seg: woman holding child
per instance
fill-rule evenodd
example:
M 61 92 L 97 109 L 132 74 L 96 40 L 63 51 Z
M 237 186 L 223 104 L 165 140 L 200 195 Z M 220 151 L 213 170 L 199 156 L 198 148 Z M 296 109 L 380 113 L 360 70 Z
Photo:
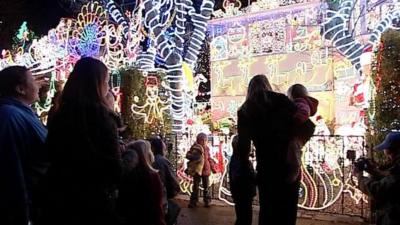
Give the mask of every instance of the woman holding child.
M 251 145 L 252 141 L 256 149 L 257 167 L 257 181 L 259 193 L 260 206 L 259 225 L 277 224 L 284 225 L 294 225 L 296 221 L 298 190 L 298 174 L 294 179 L 292 176 L 292 163 L 288 162 L 289 155 L 295 138 L 298 135 L 297 130 L 302 124 L 296 120 L 297 108 L 296 104 L 284 95 L 273 91 L 269 82 L 265 75 L 257 75 L 251 79 L 249 84 L 246 101 L 240 108 L 238 112 L 238 150 L 239 158 L 242 168 L 248 168 Z

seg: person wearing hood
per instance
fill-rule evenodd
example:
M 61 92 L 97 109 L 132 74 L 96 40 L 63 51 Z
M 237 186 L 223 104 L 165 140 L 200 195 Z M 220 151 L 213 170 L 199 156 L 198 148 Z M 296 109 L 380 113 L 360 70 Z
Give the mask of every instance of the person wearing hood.
M 0 189 L 0 224 L 5 225 L 26 225 L 37 216 L 36 211 L 39 186 L 39 181 L 45 173 L 48 165 L 47 156 L 44 146 L 45 139 L 48 132 L 30 106 L 39 99 L 38 93 L 39 89 L 37 84 L 32 74 L 26 67 L 20 66 L 11 66 L 0 71 L 0 178 L 1 182 Z
M 257 169 L 257 182 L 259 193 L 260 210 L 259 219 L 259 225 L 275 224 L 286 225 L 292 225 L 296 223 L 292 219 L 292 210 L 287 207 L 292 203 L 293 190 L 287 185 L 286 180 L 288 176 L 287 165 L 286 161 L 290 142 L 293 138 L 294 118 L 296 111 L 296 106 L 287 96 L 273 91 L 269 82 L 265 75 L 256 75 L 251 80 L 249 84 L 245 103 L 238 109 L 238 159 L 242 165 L 241 168 L 248 168 L 252 141 L 256 150 Z M 242 171 L 249 176 L 251 176 L 251 172 Z

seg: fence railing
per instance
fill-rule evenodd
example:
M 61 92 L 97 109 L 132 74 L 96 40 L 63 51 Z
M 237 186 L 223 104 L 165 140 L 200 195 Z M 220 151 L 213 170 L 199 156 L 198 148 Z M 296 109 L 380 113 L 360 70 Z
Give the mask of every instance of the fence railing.
M 357 216 L 366 219 L 370 219 L 370 206 L 367 196 L 361 193 L 357 186 L 357 181 L 352 177 L 351 173 L 353 160 L 367 154 L 365 147 L 365 140 L 363 136 L 324 136 L 318 135 L 311 138 L 302 151 L 302 173 L 301 186 L 299 190 L 299 208 L 305 210 L 344 215 Z M 227 174 L 227 165 L 231 155 L 230 142 L 230 138 L 223 136 L 219 145 L 212 145 L 212 157 L 218 161 L 219 170 L 217 174 L 213 174 L 211 178 L 212 184 L 210 188 L 212 198 L 219 199 L 229 204 L 233 204 L 229 189 L 229 180 Z M 191 191 L 191 178 L 187 176 L 184 172 L 186 164 L 183 153 L 177 155 L 177 173 L 180 180 L 182 192 L 189 194 Z M 259 204 L 256 199 L 255 204 Z

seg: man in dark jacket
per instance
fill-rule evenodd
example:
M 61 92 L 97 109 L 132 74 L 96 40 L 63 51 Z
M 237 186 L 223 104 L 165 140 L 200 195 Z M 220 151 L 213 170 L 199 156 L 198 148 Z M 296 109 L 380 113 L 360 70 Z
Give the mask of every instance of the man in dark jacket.
M 361 191 L 369 195 L 376 203 L 376 225 L 396 225 L 400 224 L 400 150 L 400 132 L 391 132 L 386 137 L 383 143 L 375 147 L 375 150 L 383 151 L 385 155 L 390 161 L 390 165 L 389 169 L 385 171 L 381 171 L 375 167 L 370 163 L 368 163 L 365 169 L 372 177 L 363 177 L 361 171 L 357 168 L 355 168 L 354 173 L 358 178 L 359 182 L 359 187 Z
M 163 189 L 164 194 L 163 199 L 164 208 L 166 215 L 166 221 L 168 225 L 175 224 L 178 216 L 180 212 L 180 206 L 172 200 L 180 191 L 180 187 L 174 172 L 172 169 L 172 165 L 170 161 L 165 157 L 166 153 L 166 148 L 165 144 L 159 137 L 154 137 L 150 139 L 151 145 L 155 158 L 153 165 L 154 168 L 158 170 L 159 175 L 163 185 Z
M 5 225 L 27 225 L 29 220 L 33 220 L 36 215 L 38 186 L 39 180 L 44 174 L 48 166 L 47 155 L 44 149 L 44 143 L 47 133 L 47 131 L 38 118 L 30 106 L 33 103 L 38 100 L 38 87 L 31 73 L 26 67 L 17 66 L 13 66 L 0 71 L 0 178 L 1 182 L 0 189 L 0 224 Z

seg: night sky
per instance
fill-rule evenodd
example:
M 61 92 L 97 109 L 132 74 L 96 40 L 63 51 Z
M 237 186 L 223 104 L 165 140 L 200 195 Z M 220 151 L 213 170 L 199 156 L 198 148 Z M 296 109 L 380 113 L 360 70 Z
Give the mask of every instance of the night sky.
M 74 0 L 0 0 L 0 49 L 10 49 L 12 42 L 12 38 L 24 20 L 28 22 L 28 28 L 34 31 L 39 36 L 46 34 L 48 30 L 55 27 L 58 23 L 61 17 L 73 17 L 75 13 L 67 7 L 65 7 L 65 2 L 72 1 Z M 223 0 L 216 0 L 215 9 L 221 8 Z M 247 5 L 248 0 L 241 0 L 244 6 Z M 124 3 L 135 2 L 135 0 L 125 0 Z M 86 1 L 84 0 L 75 0 L 78 4 Z M 115 2 L 120 3 L 124 0 L 115 0 Z M 64 1 L 64 7 L 61 6 Z
M 32 30 L 37 34 L 46 34 L 49 29 L 57 25 L 61 17 L 72 16 L 62 9 L 56 0 L 0 0 L 0 21 L 3 21 L 0 25 L 0 49 L 6 48 L 10 48 L 12 43 L 12 38 L 24 20 L 28 22 L 28 28 Z

